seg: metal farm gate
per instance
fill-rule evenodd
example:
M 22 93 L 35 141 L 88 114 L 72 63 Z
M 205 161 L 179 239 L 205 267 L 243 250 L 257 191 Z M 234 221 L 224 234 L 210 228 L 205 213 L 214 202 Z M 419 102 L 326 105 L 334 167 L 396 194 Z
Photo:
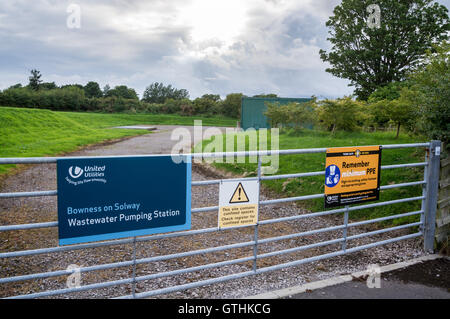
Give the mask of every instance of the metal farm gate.
M 204 234 L 209 235 L 222 231 L 217 227 L 205 228 L 146 236 L 73 245 L 0 252 L 0 262 L 9 258 L 43 255 L 51 256 L 56 253 L 83 250 L 87 253 L 93 248 L 127 244 L 133 247 L 132 258 L 123 261 L 84 266 L 77 269 L 81 274 L 109 269 L 121 269 L 127 267 L 132 269 L 132 275 L 125 279 L 104 281 L 80 286 L 40 291 L 39 289 L 20 295 L 13 293 L 6 298 L 38 298 L 78 292 L 127 284 L 132 286 L 131 293 L 118 298 L 144 298 L 232 280 L 273 271 L 359 251 L 415 237 L 423 237 L 425 251 L 429 252 L 433 251 L 439 173 L 440 141 L 432 141 L 427 143 L 382 145 L 382 150 L 387 152 L 391 149 L 406 148 L 421 148 L 426 150 L 424 162 L 380 166 L 382 170 L 402 168 L 424 167 L 424 178 L 418 181 L 380 186 L 381 190 L 422 185 L 423 192 L 421 196 L 376 202 L 367 204 L 283 217 L 259 220 L 256 226 L 247 226 L 252 232 L 252 240 L 197 249 L 174 253 L 164 254 L 142 258 L 136 258 L 136 243 L 166 240 Z M 248 248 L 253 252 L 243 257 L 153 273 L 140 276 L 136 276 L 136 266 L 190 256 L 203 256 L 207 254 L 228 251 L 244 247 Z M 258 228 L 264 225 L 300 220 L 339 213 L 344 213 L 343 224 L 335 226 L 264 238 L 260 238 Z M 248 262 L 252 265 L 246 271 L 209 278 L 196 280 L 137 293 L 135 289 L 135 283 L 205 270 Z M 285 155 L 292 154 L 325 153 L 326 148 L 270 151 L 236 152 L 233 156 L 258 156 L 258 177 L 243 178 L 239 180 L 266 180 L 296 178 L 325 175 L 325 171 L 307 172 L 283 175 L 261 176 L 261 156 L 273 154 Z M 348 212 L 412 201 L 421 201 L 421 209 L 380 218 L 348 223 Z M 261 253 L 259 247 L 283 240 L 296 238 L 339 230 L 341 237 L 292 248 Z M 273 257 L 325 246 L 338 244 L 340 248 L 334 251 L 297 260 L 258 268 L 257 261 Z M 72 275 L 75 269 L 63 269 L 24 274 L 12 275 L 2 269 L 2 273 L 7 275 L 0 279 L 0 286 L 14 284 L 18 286 L 25 282 L 46 278 Z M 355 227 L 415 215 L 420 216 L 420 221 L 358 234 L 347 237 L 347 229 Z M 346 243 L 355 239 L 380 234 L 407 228 L 418 229 L 418 232 L 348 248 Z M 11 225 L 0 225 L 0 232 L 49 228 L 59 227 L 57 221 L 30 223 Z M 42 158 L 0 158 L 0 164 L 25 164 L 56 163 L 57 158 L 46 157 Z M 0 193 L 0 199 L 21 197 L 56 196 L 57 190 L 7 193 Z M 259 201 L 259 205 L 267 205 L 286 202 L 292 202 L 325 197 L 321 194 L 264 200 Z M 192 214 L 203 214 L 207 212 L 217 212 L 218 206 L 192 208 Z M 222 180 L 191 181 L 191 186 L 218 185 Z M 193 158 L 222 157 L 232 153 L 216 153 L 200 154 L 191 154 Z

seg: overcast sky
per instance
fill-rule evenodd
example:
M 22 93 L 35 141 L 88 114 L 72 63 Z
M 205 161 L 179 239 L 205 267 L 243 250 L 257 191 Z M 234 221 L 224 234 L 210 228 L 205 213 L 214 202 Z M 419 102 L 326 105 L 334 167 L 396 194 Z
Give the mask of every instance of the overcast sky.
M 189 90 L 191 99 L 207 93 L 220 94 L 223 98 L 227 93 L 240 92 L 250 96 L 262 93 L 274 93 L 284 97 L 308 97 L 312 95 L 333 98 L 351 94 L 354 89 L 347 86 L 348 82 L 325 72 L 327 65 L 320 60 L 319 49 L 328 49 L 326 21 L 340 0 L 151 0 L 110 1 L 68 0 L 0 0 L 0 90 L 17 83 L 27 84 L 30 70 L 35 68 L 41 71 L 44 82 L 55 81 L 57 85 L 76 83 L 85 84 L 89 81 L 97 81 L 101 87 L 108 84 L 112 87 L 122 84 L 134 88 L 141 98 L 145 87 L 154 82 L 161 82 Z M 71 3 L 80 7 L 80 24 L 78 29 L 75 12 Z M 450 8 L 450 0 L 441 0 L 440 3 Z

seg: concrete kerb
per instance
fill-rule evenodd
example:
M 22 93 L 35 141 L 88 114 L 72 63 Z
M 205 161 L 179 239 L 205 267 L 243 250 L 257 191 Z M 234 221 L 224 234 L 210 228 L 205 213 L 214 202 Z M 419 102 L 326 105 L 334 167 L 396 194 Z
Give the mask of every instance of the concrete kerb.
M 244 297 L 243 299 L 276 299 L 283 298 L 302 293 L 332 286 L 344 283 L 351 281 L 355 278 L 359 278 L 367 275 L 368 271 L 360 271 L 347 275 L 343 275 L 323 280 L 292 287 L 282 289 L 268 292 L 256 295 Z M 380 267 L 381 273 L 384 273 L 411 266 L 418 263 L 430 260 L 434 260 L 440 258 L 449 258 L 442 255 L 436 254 L 431 254 L 422 257 L 402 262 Z

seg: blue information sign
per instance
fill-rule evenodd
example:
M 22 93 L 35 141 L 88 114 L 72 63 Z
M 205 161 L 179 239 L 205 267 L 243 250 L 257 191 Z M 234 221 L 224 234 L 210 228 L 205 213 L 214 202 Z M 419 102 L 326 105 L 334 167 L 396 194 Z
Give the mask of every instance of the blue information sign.
M 175 159 L 171 156 L 161 156 L 71 159 L 61 159 L 57 161 L 58 207 L 59 244 L 64 245 L 152 234 L 157 233 L 191 229 L 191 157 L 183 155 L 177 155 Z

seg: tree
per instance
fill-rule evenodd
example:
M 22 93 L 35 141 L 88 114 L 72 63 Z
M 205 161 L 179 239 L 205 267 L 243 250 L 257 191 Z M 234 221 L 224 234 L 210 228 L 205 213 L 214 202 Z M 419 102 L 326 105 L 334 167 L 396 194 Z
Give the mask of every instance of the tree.
M 41 79 L 40 81 L 41 76 L 40 71 L 34 69 L 29 72 L 31 72 L 31 76 L 29 78 L 29 86 L 31 89 L 36 91 L 39 90 L 39 86 L 42 81 Z
M 22 88 L 22 84 L 21 83 L 17 83 L 17 84 L 11 86 L 7 89 L 11 89 Z
M 188 99 L 189 97 L 189 92 L 185 89 L 174 89 L 173 94 L 172 92 L 172 97 L 176 100 Z
M 376 1 L 381 11 L 379 28 L 367 22 L 370 14 L 367 10 L 369 5 L 373 4 L 374 0 L 344 0 L 333 11 L 334 15 L 330 17 L 326 24 L 329 29 L 331 48 L 328 52 L 320 50 L 320 56 L 322 60 L 332 65 L 326 71 L 338 77 L 350 80 L 350 85 L 355 87 L 355 93 L 359 99 L 366 100 L 378 87 L 383 86 L 393 81 L 401 81 L 405 79 L 407 72 L 416 66 L 427 49 L 431 48 L 433 44 L 448 38 L 447 33 L 450 29 L 448 11 L 446 7 L 437 3 L 433 0 L 380 0 Z
M 252 97 L 261 98 L 276 98 L 278 97 L 277 94 L 269 93 L 271 94 L 261 94 L 255 95 Z
M 289 105 L 280 105 L 279 101 L 274 103 L 265 103 L 267 107 L 267 111 L 263 114 L 269 119 L 271 126 L 271 127 L 275 128 L 281 126 L 286 126 L 290 123 L 289 120 L 289 113 L 288 111 Z
M 271 123 L 271 127 L 277 127 L 280 125 L 283 127 L 294 127 L 298 131 L 307 124 L 311 124 L 314 120 L 315 114 L 315 110 L 317 106 L 317 101 L 316 97 L 312 97 L 311 101 L 300 103 L 296 102 L 292 102 L 282 105 L 278 102 L 272 103 L 266 103 L 267 107 L 267 111 L 264 113 L 269 119 Z
M 109 84 L 106 84 L 103 89 L 103 96 L 105 97 L 107 96 L 109 91 L 110 91 L 110 87 Z
M 202 97 L 198 98 L 196 98 L 193 102 L 193 113 L 196 114 L 204 114 L 213 109 L 217 102 L 210 98 L 203 95 Z
M 392 99 L 378 99 L 370 98 L 368 107 L 372 123 L 384 126 L 385 123 L 391 122 L 397 126 L 396 138 L 400 137 L 399 136 L 401 126 L 406 127 L 410 131 L 416 131 L 415 126 L 418 115 L 418 110 L 414 101 L 417 92 L 406 86 L 404 86 L 398 94 L 398 98 Z M 388 94 L 389 96 L 393 95 Z
M 156 82 L 154 83 L 153 83 L 147 87 L 146 88 L 143 94 L 142 100 L 149 103 L 164 103 L 164 102 L 167 97 L 165 96 L 163 83 L 160 83 Z
M 352 100 L 350 96 L 335 100 L 326 100 L 319 102 L 316 112 L 317 112 L 317 118 L 320 124 L 333 133 L 337 130 L 351 131 L 355 131 L 363 120 L 364 116 L 360 102 Z
M 202 98 L 211 100 L 215 102 L 219 102 L 221 99 L 220 95 L 218 94 L 205 94 L 200 97 Z
M 402 82 L 392 82 L 384 86 L 378 88 L 372 93 L 371 94 L 368 99 L 369 102 L 377 102 L 382 100 L 386 100 L 391 101 L 399 98 L 401 93 L 401 90 L 406 87 L 409 87 L 410 85 L 409 81 L 404 81 Z
M 166 86 L 162 83 L 155 82 L 148 86 L 145 90 L 143 95 L 142 100 L 149 103 L 164 103 L 168 99 L 180 100 L 189 98 L 189 92 L 184 89 L 176 89 L 170 85 Z
M 289 113 L 289 117 L 290 123 L 294 124 L 296 130 L 300 130 L 306 124 L 311 124 L 314 120 L 315 110 L 317 106 L 317 98 L 313 97 L 310 101 L 301 103 L 293 102 L 292 108 Z
M 386 99 L 382 99 L 372 100 L 370 98 L 367 106 L 368 116 L 368 124 L 374 128 L 375 130 L 381 128 L 385 128 L 388 124 L 390 120 L 389 106 L 390 100 Z
M 58 86 L 54 83 L 56 82 L 44 82 L 40 84 L 39 85 L 39 89 L 49 90 L 54 89 L 58 88 L 56 87 Z
M 118 97 L 126 99 L 139 99 L 135 90 L 124 85 L 119 85 L 121 86 L 115 86 L 114 89 L 108 90 L 108 91 L 105 96 L 108 97 Z
M 447 154 L 450 154 L 450 43 L 445 41 L 434 49 L 435 53 L 430 50 L 427 54 L 425 63 L 416 73 L 412 74 L 411 79 L 413 83 L 413 88 L 417 93 L 414 99 L 416 105 L 419 113 L 419 130 L 431 139 L 438 139 L 442 141 Z
M 392 82 L 384 86 L 378 88 L 369 96 L 368 100 L 369 122 L 375 128 L 380 128 L 386 127 L 389 122 L 392 121 L 392 114 L 390 109 L 396 104 L 391 102 L 398 99 L 399 99 L 403 88 L 409 88 L 410 86 L 409 81 L 405 81 L 401 82 Z M 399 132 L 399 125 L 396 130 Z M 409 104 L 408 107 L 409 110 Z
M 391 121 L 397 125 L 397 129 L 396 138 L 400 137 L 399 136 L 400 130 L 401 125 L 408 126 L 410 127 L 410 131 L 417 117 L 417 112 L 412 99 L 414 92 L 407 88 L 403 88 L 398 99 L 391 101 L 389 109 L 390 117 Z
M 223 102 L 222 106 L 224 115 L 235 118 L 239 118 L 240 117 L 241 109 L 241 105 L 242 97 L 245 96 L 241 93 L 231 93 L 226 96 L 226 98 Z
M 84 86 L 80 84 L 66 84 L 68 85 L 63 85 L 62 84 L 61 89 L 70 88 L 76 88 L 82 90 L 84 90 Z
M 89 98 L 99 98 L 103 96 L 103 92 L 102 92 L 98 83 L 97 82 L 89 81 L 84 87 L 85 95 Z

